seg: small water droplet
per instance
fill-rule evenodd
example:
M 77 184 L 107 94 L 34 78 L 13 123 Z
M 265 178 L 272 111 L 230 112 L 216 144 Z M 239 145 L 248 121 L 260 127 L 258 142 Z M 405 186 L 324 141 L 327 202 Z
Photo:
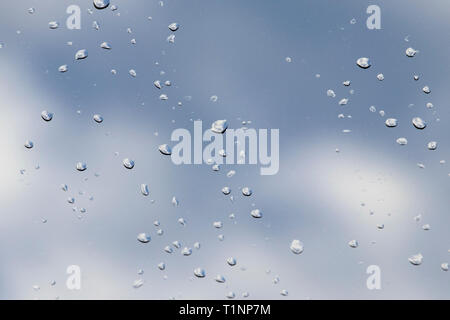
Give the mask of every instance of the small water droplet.
M 252 191 L 249 187 L 246 187 L 242 188 L 242 194 L 245 196 L 250 196 L 252 195 Z
M 227 264 L 231 266 L 235 266 L 237 264 L 237 260 L 235 258 L 231 257 L 230 256 L 227 260 Z
M 111 48 L 110 44 L 107 42 L 102 42 L 100 45 L 101 48 L 108 50 L 112 49 Z
M 138 279 L 134 281 L 133 284 L 133 288 L 138 289 L 136 288 L 140 288 L 144 283 L 144 280 L 142 279 Z

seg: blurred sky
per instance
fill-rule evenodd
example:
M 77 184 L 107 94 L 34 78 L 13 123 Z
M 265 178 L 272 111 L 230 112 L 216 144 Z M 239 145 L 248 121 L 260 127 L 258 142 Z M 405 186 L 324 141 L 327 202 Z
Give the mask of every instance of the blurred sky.
M 281 1 L 165 0 L 163 7 L 157 0 L 110 0 L 119 10 L 96 10 L 90 1 L 60 0 L 25 0 L 0 3 L 0 92 L 2 116 L 0 120 L 0 253 L 0 299 L 169 299 L 224 299 L 230 290 L 240 299 L 245 291 L 254 299 L 450 299 L 450 273 L 440 270 L 441 263 L 450 262 L 449 209 L 450 162 L 449 57 L 450 4 L 443 1 L 285 0 Z M 216 173 L 207 165 L 176 166 L 158 151 L 158 145 L 170 142 L 171 132 L 177 128 L 191 129 L 198 118 L 207 126 L 217 119 L 227 119 L 231 128 L 240 128 L 243 121 L 251 121 L 251 128 L 280 128 L 280 170 L 276 176 L 259 176 L 259 166 L 242 165 L 224 166 Z M 80 291 L 66 289 L 66 267 L 79 264 L 82 274 L 82 287 Z M 81 30 L 66 29 L 66 8 L 73 3 L 81 6 Z M 366 267 L 377 264 L 381 269 L 382 290 L 366 289 Z M 367 5 L 376 3 L 381 9 L 381 30 L 366 29 Z M 176 240 L 194 251 L 186 258 L 177 249 L 170 255 L 162 249 Z M 288 248 L 293 238 L 304 242 L 304 253 L 295 256 Z M 173 44 L 166 42 L 172 21 L 181 24 Z M 364 71 L 356 66 L 355 60 L 363 56 L 371 58 L 372 67 Z M 426 130 L 416 130 L 410 120 L 418 115 L 428 122 Z M 411 265 L 407 258 L 420 252 L 425 258 L 420 266 Z M 140 244 L 135 237 L 145 231 L 153 238 L 149 244 Z M 87 49 L 90 55 L 84 61 L 73 60 L 78 49 Z M 157 90 L 152 83 L 156 80 L 171 80 L 172 86 Z M 55 113 L 52 122 L 44 122 L 39 116 L 43 109 Z M 194 277 L 193 268 L 204 267 L 207 275 L 203 280 Z M 383 122 L 390 116 L 399 120 L 397 128 L 387 128 Z M 125 157 L 136 161 L 134 170 L 126 170 L 122 164 Z M 139 193 L 141 183 L 148 183 L 151 194 L 146 198 Z M 74 170 L 77 161 L 86 161 L 88 169 L 81 173 Z M 253 196 L 244 198 L 239 190 L 246 185 L 253 190 Z M 249 215 L 257 207 L 265 214 L 258 221 Z M 231 187 L 234 201 L 220 191 L 225 185 Z M 413 59 L 404 54 L 409 46 L 419 51 Z M 428 141 L 438 141 L 437 151 L 426 150 Z M 164 235 L 156 235 L 155 220 L 160 220 Z M 105 121 L 99 125 L 92 120 L 93 114 L 101 114 Z M 238 262 L 234 268 L 227 265 L 226 259 L 232 255 Z M 131 287 L 136 278 L 146 281 L 140 289 Z M 228 280 L 223 285 L 213 280 L 220 273 Z M 395 140 L 406 136 L 409 144 L 400 147 Z M 34 148 L 29 150 L 22 146 L 27 139 L 34 141 Z M 49 21 L 59 21 L 59 29 L 49 30 Z M 347 242 L 357 239 L 360 247 L 352 250 Z M 106 40 L 113 48 L 108 51 L 99 47 Z M 223 221 L 223 229 L 216 230 L 213 221 Z M 58 72 L 59 65 L 68 64 L 67 73 Z M 336 91 L 336 98 L 327 97 L 328 88 Z M 171 204 L 173 195 L 181 202 L 177 208 Z M 426 84 L 432 89 L 428 96 L 421 91 Z M 159 262 L 167 263 L 164 272 L 157 269 Z M 350 99 L 346 106 L 337 105 L 342 98 Z M 161 102 L 159 94 L 166 93 L 170 99 Z M 376 74 L 384 73 L 385 81 L 377 81 Z M 176 221 L 182 216 L 187 222 L 184 227 Z M 127 70 L 136 69 L 137 77 L 132 78 Z M 237 171 L 233 178 L 226 177 L 229 170 Z M 61 191 L 60 184 L 68 184 L 68 192 Z M 421 230 L 424 223 L 432 226 L 430 231 Z M 289 290 L 287 298 L 280 295 L 281 289 Z M 99 31 L 92 28 L 93 20 L 100 25 Z M 68 197 L 75 197 L 74 205 L 67 203 Z M 349 88 L 342 85 L 344 80 L 351 80 Z M 209 101 L 212 95 L 219 96 L 216 102 Z M 200 251 L 192 246 L 200 241 Z M 378 112 L 368 111 L 373 104 Z M 413 219 L 421 213 L 421 222 Z

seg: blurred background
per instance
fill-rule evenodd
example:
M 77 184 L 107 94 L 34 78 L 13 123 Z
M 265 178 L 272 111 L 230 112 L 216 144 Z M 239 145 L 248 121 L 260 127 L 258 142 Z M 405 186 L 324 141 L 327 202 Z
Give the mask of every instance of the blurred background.
M 450 299 L 450 274 L 440 267 L 450 260 L 449 212 L 450 160 L 449 57 L 450 3 L 438 0 L 361 1 L 303 0 L 264 1 L 212 0 L 112 0 L 109 7 L 98 11 L 90 0 L 24 0 L 0 3 L 0 91 L 1 107 L 0 128 L 0 299 L 224 299 L 228 297 L 256 299 Z M 217 173 L 208 165 L 175 165 L 158 151 L 159 144 L 170 143 L 171 132 L 177 128 L 193 129 L 193 120 L 202 120 L 204 128 L 219 119 L 228 119 L 229 128 L 251 127 L 280 129 L 280 170 L 275 176 L 260 176 L 258 165 L 223 165 Z M 381 30 L 368 30 L 366 8 L 373 3 L 381 8 Z M 66 285 L 68 265 L 78 265 L 81 270 L 81 290 L 69 290 Z M 366 268 L 376 264 L 381 270 L 381 290 L 368 290 Z M 71 30 L 66 27 L 68 5 L 81 7 L 81 30 Z M 304 243 L 304 252 L 296 256 L 289 248 L 294 238 Z M 359 57 L 369 57 L 373 66 L 364 71 L 355 64 Z M 412 117 L 421 117 L 429 125 L 422 131 L 411 125 Z M 422 253 L 423 263 L 414 267 L 407 258 Z M 144 231 L 153 239 L 144 245 L 135 238 Z M 125 157 L 135 160 L 135 168 L 128 170 L 121 164 Z M 86 60 L 73 59 L 80 48 L 89 51 Z M 43 109 L 55 114 L 51 122 L 41 120 Z M 386 118 L 398 118 L 398 127 L 386 128 Z M 206 278 L 196 278 L 192 270 L 204 267 Z M 77 161 L 87 162 L 87 171 L 79 172 L 75 168 Z M 154 80 L 172 81 L 160 90 L 153 85 Z M 258 207 L 264 216 L 255 220 L 249 212 Z M 139 190 L 142 183 L 148 184 L 150 193 L 146 198 Z M 412 59 L 404 53 L 409 46 L 419 51 Z M 239 189 L 248 186 L 254 193 L 245 198 Z M 175 33 L 167 28 L 173 21 L 181 25 Z M 427 150 L 430 140 L 439 143 L 436 151 Z M 190 257 L 180 254 L 183 247 L 193 248 Z M 92 119 L 98 113 L 105 119 L 100 125 Z M 409 144 L 401 146 L 395 140 L 405 136 Z M 229 256 L 238 260 L 233 268 L 226 263 Z M 226 283 L 215 282 L 216 275 L 224 275 Z M 48 28 L 51 20 L 60 23 L 57 29 Z M 27 139 L 35 144 L 30 150 L 23 146 Z M 139 289 L 132 286 L 137 279 L 145 282 Z M 222 229 L 213 228 L 214 221 L 223 221 Z M 358 248 L 349 247 L 350 240 L 358 240 Z M 231 195 L 221 193 L 224 186 L 231 188 Z M 106 40 L 112 50 L 99 47 Z M 67 65 L 67 72 L 58 72 L 60 65 Z M 174 248 L 172 241 L 180 241 L 181 249 Z M 156 266 L 163 261 L 167 267 L 162 271 Z M 429 86 L 432 93 L 424 94 L 422 87 Z M 342 98 L 349 99 L 345 106 L 338 105 Z M 136 77 L 129 76 L 129 69 L 136 70 Z M 171 255 L 162 249 L 172 246 Z M 166 39 L 174 33 L 173 44 Z M 335 98 L 326 94 L 333 89 Z

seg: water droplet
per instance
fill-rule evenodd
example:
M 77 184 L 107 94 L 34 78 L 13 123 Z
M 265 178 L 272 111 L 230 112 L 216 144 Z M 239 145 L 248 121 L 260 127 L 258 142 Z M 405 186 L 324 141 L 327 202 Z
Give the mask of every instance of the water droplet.
M 227 293 L 226 297 L 229 299 L 234 299 L 235 297 L 235 293 L 231 291 Z
M 292 58 L 291 57 L 287 57 L 286 56 L 285 61 L 288 63 L 292 62 Z
M 147 184 L 141 184 L 140 188 L 142 195 L 147 196 L 149 195 L 149 188 Z
M 426 128 L 427 125 L 425 121 L 419 117 L 416 117 L 412 119 L 412 122 L 415 128 L 422 130 L 425 128 Z
M 364 69 L 366 69 L 370 67 L 371 65 L 369 58 L 364 57 L 360 57 L 362 58 L 359 58 L 356 62 L 358 66 Z
M 129 72 L 129 73 L 132 77 L 136 77 L 137 75 L 136 71 L 134 69 L 130 69 Z
M 174 32 L 178 30 L 180 26 L 178 23 L 174 22 L 175 23 L 172 23 L 168 26 L 169 30 L 173 31 Z
M 435 106 L 431 103 L 427 103 L 426 106 L 428 109 L 431 109 Z
M 137 240 L 142 243 L 147 243 L 151 241 L 151 239 L 150 235 L 149 235 L 145 233 L 139 233 L 137 236 Z
M 59 23 L 56 21 L 51 21 L 50 23 L 49 21 L 49 25 L 48 23 L 50 29 L 57 29 L 59 27 Z
M 31 7 L 27 10 L 29 14 L 31 14 L 35 13 L 35 8 Z
M 395 127 L 399 124 L 398 123 L 397 119 L 393 118 L 388 118 L 387 120 L 386 118 L 385 125 L 388 127 Z
M 245 187 L 243 188 L 242 189 L 242 194 L 245 196 L 251 196 L 252 194 L 252 190 L 250 188 L 246 187 Z
M 255 209 L 251 211 L 251 216 L 255 218 L 262 218 L 262 213 L 259 209 Z
M 101 48 L 108 50 L 112 49 L 111 48 L 110 44 L 107 42 L 102 42 L 100 45 Z
M 129 159 L 130 158 L 126 158 L 123 160 L 123 164 L 125 168 L 129 169 L 133 169 L 135 164 L 134 161 Z
M 158 147 L 158 148 L 161 153 L 161 154 L 166 155 L 171 155 L 172 150 L 171 149 L 169 145 L 167 144 L 163 144 Z
M 136 288 L 140 288 L 144 283 L 144 280 L 142 279 L 138 279 L 134 281 L 133 284 L 133 288 L 138 289 Z
M 374 106 L 370 106 L 369 109 L 369 111 L 374 113 L 375 111 L 376 113 L 376 107 Z
M 164 101 L 167 100 L 168 100 L 168 96 L 165 94 L 161 94 L 159 98 L 159 99 Z
M 184 256 L 190 256 L 192 253 L 192 249 L 187 247 L 184 247 L 181 252 Z
M 414 75 L 413 78 L 416 82 L 417 81 L 419 80 L 419 75 Z
M 170 254 L 173 253 L 173 249 L 169 246 L 166 246 L 164 249 L 164 251 Z
M 344 98 L 339 101 L 339 105 L 344 106 L 345 104 L 346 106 L 348 102 L 348 98 Z
M 170 43 L 174 43 L 175 41 L 175 36 L 176 35 L 172 34 L 167 37 L 167 41 Z
M 68 67 L 67 64 L 66 64 L 59 66 L 58 69 L 59 72 L 63 73 L 68 71 Z
M 284 290 L 281 290 L 280 294 L 283 296 L 288 296 L 288 291 L 286 289 L 282 289 Z
M 217 221 L 213 223 L 213 225 L 214 227 L 220 229 L 218 228 L 222 228 L 223 224 L 221 221 Z
M 171 202 L 174 207 L 177 207 L 179 204 L 179 202 L 175 196 L 173 196 Z M 182 219 L 183 221 L 185 220 L 183 219 Z
M 231 266 L 235 266 L 237 264 L 237 260 L 235 258 L 231 257 L 230 256 L 227 260 L 227 264 Z
M 441 269 L 444 271 L 448 271 L 449 269 L 449 263 L 442 263 L 441 265 Z
M 69 204 L 73 204 L 75 202 L 75 198 L 71 197 L 70 196 L 67 200 L 67 201 Z
M 427 144 L 427 148 L 430 150 L 436 150 L 437 148 L 437 142 L 435 141 L 431 141 Z
M 99 10 L 104 9 L 108 7 L 110 3 L 110 0 L 93 0 L 94 7 Z
M 218 96 L 216 95 L 214 95 L 210 97 L 210 101 L 213 102 L 217 102 L 218 100 Z
M 93 120 L 98 123 L 102 123 L 103 121 L 103 117 L 101 115 L 97 114 L 96 113 L 93 117 Z
M 85 171 L 87 168 L 87 164 L 84 162 L 78 162 L 76 165 L 76 169 L 79 171 Z
M 204 278 L 206 275 L 206 273 L 204 269 L 199 267 L 194 269 L 194 275 L 199 278 Z
M 428 86 L 424 86 L 422 90 L 425 94 L 429 94 L 431 91 L 429 87 Z
M 61 186 L 61 190 L 66 191 L 68 191 L 68 186 L 65 184 L 61 184 L 60 188 Z
M 301 254 L 303 252 L 304 248 L 304 247 L 303 243 L 299 240 L 292 240 L 291 244 L 290 245 L 290 250 L 295 254 Z
M 408 142 L 406 138 L 402 137 L 399 138 L 395 141 L 400 145 L 407 145 Z
M 413 255 L 410 257 L 408 259 L 409 262 L 414 265 L 420 265 L 422 262 L 423 258 L 422 254 L 418 253 L 419 254 Z
M 82 50 L 78 50 L 75 55 L 75 59 L 78 60 L 85 59 L 88 55 L 88 53 L 86 49 L 80 49 Z
M 219 274 L 215 277 L 215 281 L 219 283 L 224 283 L 226 280 L 224 276 Z
M 226 130 L 228 128 L 228 124 L 226 120 L 218 120 L 214 122 L 211 127 L 211 130 L 216 133 L 223 134 Z
M 159 89 L 162 89 L 161 81 L 159 80 L 157 80 L 153 82 L 154 86 Z
M 410 57 L 414 57 L 417 52 L 416 50 L 410 47 L 408 48 L 407 48 L 405 52 L 406 56 Z
M 32 141 L 28 140 L 26 140 L 24 144 L 24 146 L 28 149 L 29 149 L 33 148 L 34 144 Z
M 222 193 L 225 195 L 229 195 L 231 193 L 231 189 L 228 187 L 223 187 L 222 189 Z
M 380 81 L 383 81 L 384 79 L 384 75 L 381 73 L 377 75 L 377 79 Z
M 349 241 L 348 245 L 352 248 L 357 248 L 358 246 L 359 245 L 357 240 L 353 240 Z
M 201 246 L 199 242 L 195 242 L 194 244 L 194 248 L 196 249 L 200 249 Z
M 333 90 L 329 89 L 328 91 L 327 89 L 327 96 L 330 97 L 335 98 L 336 96 L 335 92 Z

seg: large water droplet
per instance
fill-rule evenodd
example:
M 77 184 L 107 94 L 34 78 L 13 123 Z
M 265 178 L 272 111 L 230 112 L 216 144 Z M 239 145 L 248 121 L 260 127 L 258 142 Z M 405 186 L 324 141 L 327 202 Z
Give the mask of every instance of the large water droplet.
M 371 65 L 369 58 L 364 57 L 360 57 L 362 58 L 359 58 L 356 62 L 358 66 L 364 69 L 366 69 L 370 67 Z
M 164 155 L 171 155 L 171 151 L 172 153 L 170 146 L 167 144 L 163 144 L 158 147 L 158 148 L 160 152 Z
M 149 195 L 149 188 L 147 184 L 141 184 L 140 190 L 141 190 L 142 195 L 147 196 Z
M 85 171 L 87 168 L 87 164 L 84 162 L 78 162 L 76 165 L 76 169 L 79 171 Z
M 427 144 L 427 148 L 430 150 L 436 150 L 437 148 L 437 142 L 435 141 L 431 141 Z
M 386 118 L 385 125 L 388 127 L 395 127 L 399 124 L 398 123 L 397 119 L 393 118 L 388 118 L 387 120 Z
M 262 218 L 262 213 L 259 209 L 255 209 L 251 211 L 251 216 L 255 218 Z
M 139 233 L 137 236 L 137 240 L 142 243 L 147 243 L 151 241 L 151 239 L 150 235 L 149 235 L 145 233 Z
M 97 9 L 104 9 L 108 7 L 110 3 L 110 0 L 93 0 L 94 7 Z
M 202 268 L 199 267 L 194 269 L 194 275 L 199 278 L 204 278 L 206 275 L 206 271 Z
M 169 30 L 173 31 L 174 32 L 178 30 L 180 26 L 178 23 L 174 22 L 175 23 L 172 23 L 168 26 Z
M 422 129 L 426 128 L 427 125 L 425 121 L 419 117 L 416 117 L 412 119 L 412 122 L 415 128 L 422 130 Z
M 134 165 L 135 165 L 134 161 L 128 158 L 126 158 L 123 160 L 123 164 L 125 168 L 129 169 L 133 169 Z
M 353 240 L 349 241 L 348 245 L 352 248 L 357 248 L 358 246 L 359 245 L 357 240 Z
M 423 258 L 422 254 L 418 253 L 418 254 L 412 256 L 408 258 L 408 260 L 411 264 L 416 265 L 420 265 L 422 262 Z
M 399 138 L 395 141 L 400 145 L 407 145 L 408 142 L 406 138 L 402 137 Z
M 97 114 L 96 113 L 93 117 L 93 120 L 98 123 L 102 123 L 103 121 L 103 117 L 101 115 Z
M 68 67 L 67 64 L 66 64 L 59 66 L 58 69 L 59 72 L 63 73 L 68 71 Z
M 297 254 L 301 254 L 303 252 L 304 248 L 304 247 L 303 243 L 299 240 L 293 240 L 290 245 L 290 249 L 293 253 Z
M 49 21 L 49 25 L 48 23 L 50 29 L 57 29 L 59 27 L 59 23 L 56 21 L 51 21 L 50 23 Z
M 228 128 L 228 124 L 226 120 L 217 120 L 212 124 L 211 129 L 213 132 L 223 134 L 226 130 Z
M 417 52 L 416 50 L 410 47 L 406 49 L 405 54 L 409 57 L 414 57 Z
M 26 140 L 24 144 L 24 146 L 28 149 L 29 149 L 33 148 L 34 144 L 31 140 Z
M 252 191 L 249 187 L 246 187 L 242 188 L 242 194 L 245 196 L 250 196 L 252 195 Z
M 85 59 L 88 55 L 88 53 L 86 49 L 80 49 L 82 50 L 78 50 L 75 55 L 75 59 L 78 60 Z

